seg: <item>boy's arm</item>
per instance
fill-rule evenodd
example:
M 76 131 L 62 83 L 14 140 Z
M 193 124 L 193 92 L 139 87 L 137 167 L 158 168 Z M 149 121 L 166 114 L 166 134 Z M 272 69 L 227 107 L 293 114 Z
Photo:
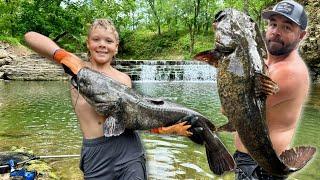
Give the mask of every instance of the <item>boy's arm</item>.
M 65 65 L 68 69 L 68 70 L 65 69 L 67 73 L 71 75 L 76 74 L 77 74 L 80 69 L 84 67 L 84 62 L 79 58 L 73 54 L 66 51 L 62 49 L 54 42 L 49 38 L 43 35 L 36 32 L 27 32 L 24 37 L 26 42 L 32 50 L 45 57 L 52 60 L 55 60 L 57 63 Z M 72 72 L 71 74 L 69 70 L 73 71 Z
M 53 60 L 53 55 L 56 50 L 60 49 L 60 47 L 53 41 L 49 38 L 43 35 L 36 32 L 29 32 L 24 35 L 24 37 L 26 42 L 30 48 L 39 54 L 49 59 Z
M 29 32 L 24 35 L 24 37 L 26 42 L 32 50 L 33 50 L 39 54 L 49 59 L 54 60 L 57 62 L 66 66 L 75 74 L 81 69 L 84 65 L 81 59 L 71 53 L 68 52 L 62 49 L 53 41 L 49 38 L 43 35 L 36 32 Z M 161 134 L 176 134 L 184 136 L 188 136 L 192 135 L 192 133 L 186 130 L 192 126 L 190 125 L 186 125 L 185 126 L 186 122 L 185 120 L 184 122 L 172 125 L 172 126 L 167 127 L 163 127 L 152 129 L 151 132 Z

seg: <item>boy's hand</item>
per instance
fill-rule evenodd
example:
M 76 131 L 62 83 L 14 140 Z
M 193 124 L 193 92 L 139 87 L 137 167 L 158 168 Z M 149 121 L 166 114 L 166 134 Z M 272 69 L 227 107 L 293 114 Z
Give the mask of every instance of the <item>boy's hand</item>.
M 186 125 L 186 123 L 188 122 L 184 121 L 183 122 L 175 124 L 171 126 L 165 127 L 155 128 L 151 130 L 152 133 L 163 134 L 174 134 L 184 136 L 190 136 L 193 134 L 187 130 L 192 126 L 190 125 Z
M 74 74 L 77 74 L 79 70 L 85 66 L 83 61 L 78 57 L 71 53 L 66 51 L 67 50 L 61 49 L 59 49 L 54 53 L 53 58 L 56 62 L 63 65 L 69 69 L 66 70 L 65 68 L 65 70 L 68 74 L 73 75 L 69 73 L 67 72 L 70 71 Z

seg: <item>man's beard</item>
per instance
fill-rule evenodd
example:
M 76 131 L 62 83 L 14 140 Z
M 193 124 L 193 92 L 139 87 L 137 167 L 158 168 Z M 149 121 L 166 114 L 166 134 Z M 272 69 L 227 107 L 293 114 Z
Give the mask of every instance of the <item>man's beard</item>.
M 281 39 L 278 38 L 273 40 L 268 39 L 266 43 L 268 52 L 272 55 L 276 56 L 280 56 L 287 55 L 294 50 L 299 42 L 299 40 L 296 40 L 288 44 L 285 44 Z M 271 43 L 274 42 L 281 43 L 282 47 L 272 47 Z

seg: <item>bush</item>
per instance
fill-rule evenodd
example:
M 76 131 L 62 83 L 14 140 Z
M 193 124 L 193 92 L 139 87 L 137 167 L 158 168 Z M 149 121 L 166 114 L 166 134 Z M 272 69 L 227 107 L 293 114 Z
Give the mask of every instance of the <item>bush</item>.
M 190 47 L 190 40 L 189 33 L 181 31 L 179 32 L 171 32 L 165 31 L 160 35 L 157 34 L 148 30 L 139 30 L 134 32 L 120 32 L 122 33 L 118 57 L 121 59 L 145 59 L 143 60 L 152 59 L 190 59 L 194 55 L 189 53 Z M 198 35 L 196 38 L 196 43 L 194 49 L 194 53 L 195 53 L 212 48 L 213 41 L 213 37 L 212 33 L 207 35 Z
M 21 38 L 16 38 L 12 37 L 2 36 L 0 34 L 0 41 L 3 42 L 10 43 L 8 44 L 15 45 L 19 45 L 21 40 L 19 39 Z

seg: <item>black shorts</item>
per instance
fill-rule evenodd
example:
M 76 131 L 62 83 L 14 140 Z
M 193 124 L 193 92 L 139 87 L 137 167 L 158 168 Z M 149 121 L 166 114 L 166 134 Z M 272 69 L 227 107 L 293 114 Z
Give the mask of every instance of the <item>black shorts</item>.
M 283 180 L 287 178 L 288 177 L 279 177 L 271 175 L 270 175 L 264 170 L 252 159 L 250 155 L 237 151 L 236 151 L 233 156 L 237 166 L 235 172 L 235 179 L 238 180 Z
M 133 153 L 126 149 L 120 148 L 117 144 L 127 142 L 121 140 L 121 137 L 117 137 L 113 139 L 108 138 L 104 137 L 93 139 L 83 139 L 83 145 L 81 154 L 80 167 L 84 174 L 84 179 L 97 180 L 114 180 L 112 179 L 121 180 L 143 180 L 147 179 L 146 173 L 145 158 L 142 152 Z

